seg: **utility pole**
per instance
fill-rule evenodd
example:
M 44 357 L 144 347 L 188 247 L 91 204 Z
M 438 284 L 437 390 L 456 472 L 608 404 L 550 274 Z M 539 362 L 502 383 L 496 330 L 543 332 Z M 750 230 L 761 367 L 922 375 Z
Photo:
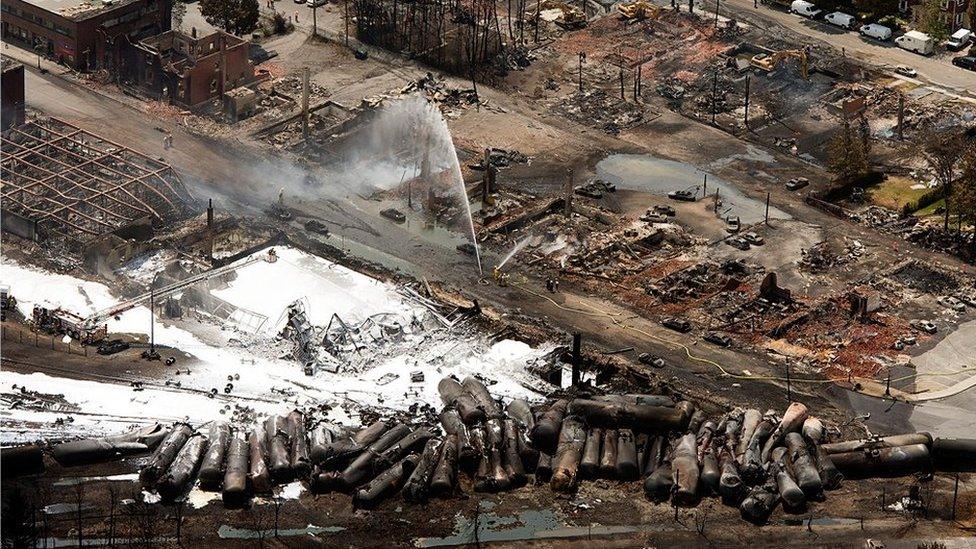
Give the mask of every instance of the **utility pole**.
M 151 288 L 150 297 L 150 357 L 154 357 L 156 353 L 155 354 L 154 335 L 154 313 L 155 309 L 154 304 L 154 288 Z
M 623 67 L 621 64 L 620 69 L 619 77 L 620 85 L 620 91 L 621 99 L 623 100 L 625 99 L 624 90 L 624 74 Z
M 747 130 L 749 129 L 749 116 L 750 94 L 750 84 L 751 80 L 749 74 L 746 75 L 745 92 L 745 108 L 744 123 Z
M 952 522 L 956 520 L 956 513 L 958 493 L 959 483 L 959 475 L 957 472 L 955 476 L 954 491 L 951 518 Z
M 303 70 L 302 91 L 302 132 L 303 140 L 307 141 L 309 136 L 309 130 L 308 126 L 309 120 L 309 85 L 310 69 L 306 66 Z
M 707 195 L 707 180 L 708 174 L 706 173 L 703 178 L 703 190 L 702 195 L 704 199 Z
M 788 404 L 792 403 L 791 382 L 790 366 L 790 362 L 788 359 L 786 362 L 787 392 L 787 398 Z
M 582 337 L 580 332 L 576 332 L 573 336 L 572 358 L 573 362 L 571 371 L 572 385 L 574 387 L 578 386 L 580 382 L 581 352 L 581 341 Z
M 313 34 L 312 32 L 313 37 L 317 35 L 317 8 L 318 6 L 316 0 L 312 0 L 313 27 Z
M 719 10 L 720 4 L 720 0 L 716 0 L 715 16 L 714 21 L 714 28 L 716 29 L 718 28 Z
M 586 55 L 584 51 L 580 51 L 578 55 L 579 57 L 579 92 L 582 94 L 583 90 L 582 71 L 583 65 L 586 59 Z
M 766 202 L 765 209 L 765 223 L 768 227 L 769 223 L 769 216 L 770 196 L 770 192 L 767 192 Z
M 903 141 L 904 114 L 904 109 L 905 103 L 904 94 L 899 93 L 898 109 L 898 137 L 899 141 Z
M 718 69 L 716 68 L 714 72 L 713 84 L 712 103 L 712 123 L 714 126 L 716 122 L 717 106 L 717 87 Z

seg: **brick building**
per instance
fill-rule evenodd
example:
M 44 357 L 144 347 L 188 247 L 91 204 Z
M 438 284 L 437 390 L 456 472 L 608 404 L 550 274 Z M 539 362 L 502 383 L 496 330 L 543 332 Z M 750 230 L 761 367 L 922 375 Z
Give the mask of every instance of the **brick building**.
M 9 127 L 21 125 L 25 122 L 25 89 L 24 66 L 4 57 L 2 61 L 2 74 L 0 74 L 0 96 L 2 119 L 0 130 L 6 131 Z
M 971 0 L 941 0 L 940 4 L 943 16 L 943 21 L 949 29 L 950 33 L 960 28 L 973 25 L 973 22 L 968 20 L 968 12 Z M 899 0 L 899 10 L 903 13 L 910 14 L 913 9 L 923 3 L 926 0 Z
M 123 49 L 128 41 L 135 41 L 167 31 L 171 28 L 172 0 L 3 0 L 0 4 L 0 23 L 4 40 L 53 58 L 77 70 L 112 69 L 117 66 Z
M 172 103 L 187 107 L 195 107 L 211 99 L 222 97 L 225 92 L 255 82 L 254 66 L 249 57 L 249 42 L 220 30 L 203 37 L 197 37 L 195 28 L 190 35 L 175 31 L 170 31 L 133 43 L 124 55 L 123 67 L 120 73 L 122 80 L 141 89 L 144 93 L 159 99 L 167 99 Z

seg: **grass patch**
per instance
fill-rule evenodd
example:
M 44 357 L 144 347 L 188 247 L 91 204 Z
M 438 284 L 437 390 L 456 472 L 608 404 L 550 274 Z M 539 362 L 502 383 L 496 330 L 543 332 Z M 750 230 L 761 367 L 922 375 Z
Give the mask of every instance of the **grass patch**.
M 915 189 L 910 188 L 918 183 L 910 178 L 902 176 L 891 175 L 886 178 L 886 180 L 868 190 L 871 201 L 875 204 L 897 211 L 901 211 L 905 204 L 917 201 L 923 195 L 929 190 L 927 188 Z

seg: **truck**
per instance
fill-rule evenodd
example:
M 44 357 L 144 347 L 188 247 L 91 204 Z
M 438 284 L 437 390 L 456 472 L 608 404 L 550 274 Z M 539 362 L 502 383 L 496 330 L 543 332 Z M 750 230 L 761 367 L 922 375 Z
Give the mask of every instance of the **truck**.
M 972 40 L 973 36 L 973 32 L 968 29 L 960 28 L 952 34 L 946 43 L 946 49 L 953 51 L 959 51 L 966 47 Z
M 917 53 L 921 55 L 929 55 L 933 53 L 935 49 L 935 40 L 929 35 L 916 30 L 912 30 L 907 32 L 903 35 L 896 38 L 895 42 L 897 46 L 903 49 Z

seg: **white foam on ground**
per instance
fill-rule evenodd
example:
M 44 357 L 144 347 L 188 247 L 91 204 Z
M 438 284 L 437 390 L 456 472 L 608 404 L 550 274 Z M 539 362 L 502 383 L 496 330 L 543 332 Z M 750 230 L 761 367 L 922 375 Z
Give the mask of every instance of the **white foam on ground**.
M 287 306 L 297 300 L 305 301 L 309 321 L 314 325 L 326 326 L 334 313 L 350 324 L 356 324 L 377 313 L 407 314 L 417 307 L 400 298 L 393 286 L 319 257 L 288 247 L 275 247 L 278 259 L 274 264 L 262 260 L 235 271 L 236 277 L 226 288 L 213 291 L 213 295 L 237 306 L 266 316 L 269 320 L 263 327 L 263 331 L 274 334 L 278 332 L 286 320 L 282 315 Z M 266 256 L 266 250 L 253 255 Z M 237 263 L 245 262 L 246 258 Z
M 24 374 L 0 370 L 0 390 L 7 391 L 14 384 L 35 391 L 60 394 L 83 411 L 69 424 L 53 426 L 55 420 L 72 414 L 9 409 L 0 409 L 1 440 L 8 442 L 55 436 L 119 433 L 132 425 L 155 421 L 186 420 L 196 425 L 216 419 L 231 419 L 227 406 L 233 402 L 254 408 L 259 417 L 272 413 L 284 413 L 297 406 L 329 403 L 334 406 L 328 418 L 340 424 L 356 420 L 355 407 L 366 406 L 403 410 L 418 402 L 441 407 L 436 385 L 445 375 L 465 376 L 477 374 L 489 380 L 490 393 L 505 398 L 539 398 L 525 386 L 535 382 L 524 366 L 550 351 L 551 347 L 536 348 L 511 339 L 492 344 L 480 337 L 461 339 L 454 333 L 421 334 L 358 372 L 319 373 L 312 377 L 305 376 L 300 365 L 290 360 L 261 358 L 243 348 L 210 346 L 188 330 L 162 324 L 157 318 L 155 330 L 156 344 L 174 347 L 199 360 L 188 365 L 179 359 L 173 367 L 173 374 L 153 381 L 162 385 L 167 379 L 180 382 L 183 389 L 216 390 L 222 395 L 212 400 L 205 394 L 150 386 L 136 392 L 127 383 L 67 379 L 42 373 Z M 241 269 L 230 286 L 214 293 L 223 300 L 265 315 L 273 322 L 291 301 L 305 298 L 312 321 L 323 326 L 335 312 L 351 323 L 385 312 L 404 319 L 423 312 L 422 307 L 401 297 L 393 286 L 301 251 L 278 247 L 279 260 L 274 263 L 258 262 Z M 29 316 L 34 303 L 42 302 L 63 307 L 84 316 L 113 305 L 118 301 L 104 285 L 6 262 L 0 263 L 0 283 L 9 285 L 21 311 Z M 109 332 L 145 334 L 149 332 L 150 310 L 139 306 L 108 322 Z M 222 397 L 229 376 L 235 376 L 231 398 Z M 423 382 L 411 382 L 411 372 L 422 372 Z M 190 367 L 190 375 L 175 375 L 176 369 Z M 339 405 L 352 405 L 352 413 Z

